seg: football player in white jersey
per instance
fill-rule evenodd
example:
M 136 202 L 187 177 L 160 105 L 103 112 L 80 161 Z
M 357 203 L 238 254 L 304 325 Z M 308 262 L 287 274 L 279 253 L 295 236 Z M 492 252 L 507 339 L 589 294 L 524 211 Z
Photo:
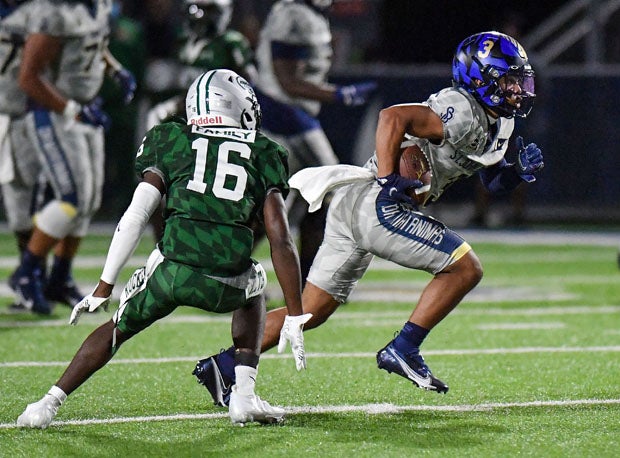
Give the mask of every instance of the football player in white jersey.
M 374 81 L 346 86 L 336 86 L 327 83 L 327 75 L 331 65 L 332 53 L 330 25 L 326 13 L 333 0 L 279 0 L 272 8 L 261 29 L 256 54 L 258 72 L 255 88 L 264 113 L 263 118 L 264 130 L 277 141 L 286 146 L 290 153 L 290 170 L 292 174 L 304 167 L 337 164 L 338 160 L 317 118 L 322 103 L 340 103 L 351 106 L 364 104 L 376 85 Z M 300 260 L 302 267 L 302 276 L 304 280 L 321 241 L 325 214 L 322 212 L 308 215 L 307 208 L 301 199 L 297 199 L 298 204 L 289 211 L 292 224 L 300 227 Z M 294 196 L 286 204 L 292 205 Z
M 483 32 L 466 38 L 457 48 L 453 62 L 453 85 L 430 96 L 426 102 L 395 105 L 381 110 L 376 133 L 376 153 L 363 168 L 341 165 L 305 169 L 291 178 L 290 184 L 309 200 L 312 208 L 319 205 L 326 188 L 341 185 L 334 193 L 329 209 L 324 240 L 313 262 L 302 296 L 304 311 L 313 314 L 304 329 L 310 329 L 320 325 L 345 301 L 375 256 L 433 275 L 408 320 L 398 335 L 376 354 L 379 368 L 398 374 L 424 389 L 445 393 L 449 386 L 433 375 L 420 354 L 420 346 L 430 331 L 456 307 L 467 293 L 477 285 L 483 274 L 481 263 L 467 242 L 441 222 L 420 211 L 409 195 L 412 189 L 423 187 L 421 181 L 398 175 L 400 152 L 404 142 L 417 144 L 425 155 L 433 174 L 425 204 L 437 200 L 448 186 L 458 179 L 478 173 L 487 189 L 494 193 L 509 192 L 521 183 L 536 181 L 534 176 L 543 166 L 542 152 L 533 142 L 525 146 L 520 136 L 516 140 L 518 152 L 515 162 L 510 163 L 504 157 L 514 124 L 514 117 L 527 117 L 534 98 L 534 74 L 523 47 L 510 36 L 496 32 Z M 210 391 L 216 403 L 223 404 L 234 380 L 228 361 L 232 348 L 197 364 L 199 379 Z M 276 346 L 287 310 L 277 309 L 268 312 L 262 351 Z
M 102 101 L 96 97 L 102 84 L 106 72 L 120 84 L 127 102 L 131 100 L 136 87 L 134 77 L 112 57 L 107 48 L 111 0 L 37 0 L 30 18 L 32 27 L 24 43 L 18 78 L 19 85 L 31 102 L 25 121 L 29 141 L 19 145 L 14 144 L 15 156 L 28 155 L 35 149 L 39 165 L 30 169 L 33 177 L 42 171 L 55 196 L 34 214 L 34 228 L 20 263 L 10 281 L 22 303 L 37 313 L 51 314 L 50 300 L 72 306 L 84 297 L 77 289 L 71 276 L 71 265 L 82 238 L 87 232 L 91 218 L 99 207 L 104 176 L 104 129 L 109 126 L 110 120 L 101 107 Z M 40 267 L 53 247 L 55 253 L 53 264 L 44 291 Z
M 25 131 L 23 118 L 27 110 L 27 97 L 19 87 L 18 78 L 21 59 L 21 50 L 29 31 L 29 18 L 35 1 L 3 3 L 1 11 L 0 31 L 0 181 L 8 226 L 15 234 L 20 254 L 25 247 L 32 231 L 32 210 L 34 183 L 23 182 L 31 176 L 30 169 L 37 168 L 34 153 L 18 162 L 13 153 L 12 144 L 20 144 L 24 142 Z
M 35 0 L 3 2 L 0 30 L 0 121 L 0 182 L 8 225 L 15 235 L 20 257 L 23 253 L 33 230 L 32 215 L 44 199 L 46 183 L 42 174 L 37 174 L 40 169 L 35 149 L 29 146 L 25 118 L 28 109 L 27 97 L 19 85 L 19 74 L 24 43 L 29 33 L 34 32 L 39 11 Z M 40 311 L 36 305 L 28 302 L 24 303 L 18 292 L 15 303 L 11 305 L 11 311 L 20 311 L 35 307 L 34 312 Z M 18 290 L 16 276 L 10 276 L 9 284 L 13 290 Z M 41 270 L 45 271 L 45 264 L 41 264 Z

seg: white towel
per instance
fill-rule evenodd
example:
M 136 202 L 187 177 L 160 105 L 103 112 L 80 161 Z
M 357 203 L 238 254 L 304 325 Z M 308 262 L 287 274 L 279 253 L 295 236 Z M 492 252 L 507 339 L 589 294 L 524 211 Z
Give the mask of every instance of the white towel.
M 375 179 L 375 175 L 368 169 L 357 166 L 340 164 L 342 165 L 336 165 L 305 168 L 294 174 L 289 180 L 289 185 L 293 188 L 299 190 L 302 196 L 309 204 L 309 212 L 313 212 L 321 208 L 323 199 L 327 193 L 339 187 L 356 182 L 369 182 Z

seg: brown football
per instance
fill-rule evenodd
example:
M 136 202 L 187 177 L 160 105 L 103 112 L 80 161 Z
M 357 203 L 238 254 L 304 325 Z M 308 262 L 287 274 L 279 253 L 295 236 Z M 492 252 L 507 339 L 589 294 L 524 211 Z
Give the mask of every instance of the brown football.
M 432 178 L 432 174 L 427 160 L 421 149 L 416 145 L 411 145 L 402 149 L 399 164 L 399 174 L 404 177 L 419 180 L 426 186 L 417 191 L 422 190 L 426 188 L 425 192 L 418 194 L 413 189 L 408 193 L 418 205 L 422 204 L 426 199 Z

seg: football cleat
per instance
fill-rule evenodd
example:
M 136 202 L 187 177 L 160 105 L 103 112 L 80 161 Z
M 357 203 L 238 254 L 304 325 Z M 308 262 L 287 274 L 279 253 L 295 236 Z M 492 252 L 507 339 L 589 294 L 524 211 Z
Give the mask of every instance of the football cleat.
M 17 422 L 18 426 L 44 429 L 48 427 L 54 418 L 58 410 L 59 402 L 51 395 L 47 394 L 40 400 L 34 403 L 28 404 L 24 412 L 18 417 Z
M 71 276 L 70 278 L 63 283 L 58 283 L 51 281 L 49 281 L 45 289 L 44 293 L 47 300 L 64 304 L 72 308 L 86 296 L 80 292 Z
M 9 279 L 9 285 L 16 295 L 15 306 L 14 310 L 20 309 L 25 310 L 30 310 L 36 313 L 47 315 L 51 314 L 52 309 L 44 295 L 43 290 L 41 274 L 41 270 L 36 268 L 32 272 L 23 274 L 19 269 L 13 273 Z
M 197 363 L 195 368 L 192 373 L 197 377 L 199 383 L 203 385 L 207 388 L 213 399 L 215 405 L 225 407 L 229 405 L 232 387 L 236 381 L 221 372 L 217 362 L 218 355 L 212 356 L 201 360 Z
M 377 353 L 377 359 L 378 367 L 385 370 L 389 373 L 395 373 L 411 381 L 417 386 L 424 389 L 438 392 L 439 393 L 447 393 L 449 388 L 445 383 L 433 376 L 430 369 L 425 363 L 423 357 L 418 353 L 404 355 L 395 349 L 392 341 Z
M 262 400 L 256 394 L 246 395 L 238 394 L 236 385 L 233 385 L 231 395 L 230 393 L 229 416 L 233 424 L 243 426 L 247 423 L 254 421 L 263 424 L 273 424 L 282 422 L 284 420 L 285 410 L 279 407 L 273 407 L 267 402 Z

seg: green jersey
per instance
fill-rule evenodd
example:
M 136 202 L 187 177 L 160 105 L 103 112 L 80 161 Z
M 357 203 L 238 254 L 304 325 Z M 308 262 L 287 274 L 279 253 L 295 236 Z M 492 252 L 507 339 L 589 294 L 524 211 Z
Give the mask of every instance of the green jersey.
M 239 32 L 232 30 L 228 30 L 212 39 L 202 38 L 197 38 L 191 34 L 183 43 L 179 53 L 179 62 L 185 67 L 181 73 L 180 78 L 181 87 L 188 87 L 194 79 L 204 72 L 220 68 L 229 69 L 247 78 L 251 71 L 247 69 L 254 66 L 253 60 L 254 56 L 248 40 Z
M 224 276 L 238 275 L 250 268 L 253 239 L 252 223 L 262 216 L 263 203 L 269 190 L 277 187 L 285 198 L 288 192 L 288 154 L 284 148 L 258 131 L 224 127 L 201 127 L 171 122 L 156 126 L 148 132 L 136 155 L 135 170 L 140 176 L 147 171 L 156 172 L 163 180 L 166 187 L 165 229 L 160 248 L 166 258 L 199 268 L 206 274 Z

